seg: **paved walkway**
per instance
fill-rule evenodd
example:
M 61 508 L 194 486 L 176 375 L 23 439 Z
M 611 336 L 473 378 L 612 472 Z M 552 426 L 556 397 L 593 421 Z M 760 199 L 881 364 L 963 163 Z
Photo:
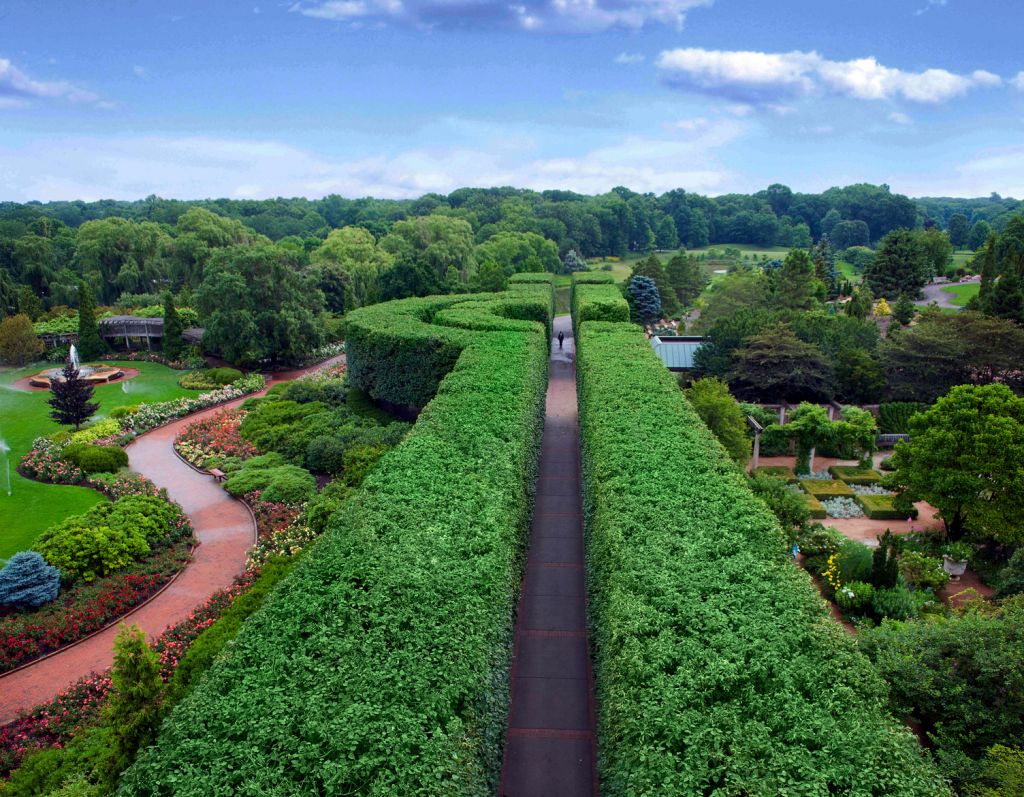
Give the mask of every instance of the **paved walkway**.
M 555 318 L 555 334 L 565 332 L 564 348 L 560 352 L 556 338 L 552 345 L 545 423 L 535 506 L 515 635 L 515 643 L 511 674 L 511 705 L 500 791 L 501 797 L 593 797 L 597 794 L 595 724 L 595 713 L 587 638 L 587 620 L 581 503 L 574 343 L 569 315 Z
M 980 277 L 966 279 L 958 283 L 951 282 L 944 280 L 926 284 L 923 289 L 923 298 L 913 303 L 919 306 L 926 306 L 932 302 L 936 302 L 940 308 L 963 310 L 962 306 L 952 303 L 956 295 L 944 289 L 959 284 L 967 284 L 971 282 L 980 282 Z
M 125 622 L 139 626 L 152 640 L 168 627 L 184 619 L 213 593 L 229 586 L 243 570 L 247 551 L 255 539 L 254 521 L 244 504 L 230 497 L 211 477 L 197 472 L 177 458 L 173 451 L 174 438 L 189 424 L 242 403 L 246 398 L 190 415 L 141 436 L 127 448 L 130 467 L 167 490 L 171 498 L 180 504 L 191 519 L 199 544 L 191 562 L 172 584 L 149 603 L 124 617 Z M 105 670 L 113 662 L 113 641 L 118 631 L 117 624 L 83 642 L 16 672 L 0 677 L 0 726 L 15 719 L 19 710 L 47 701 L 85 675 Z M 292 379 L 345 359 L 342 355 L 317 366 L 273 375 L 267 385 Z

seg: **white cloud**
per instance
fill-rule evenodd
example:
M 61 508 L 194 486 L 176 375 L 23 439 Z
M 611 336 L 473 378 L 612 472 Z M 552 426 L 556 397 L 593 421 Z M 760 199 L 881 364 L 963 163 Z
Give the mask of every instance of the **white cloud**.
M 204 137 L 135 137 L 34 139 L 24 147 L 0 149 L 0 195 L 12 200 L 129 199 L 155 194 L 171 198 L 308 196 L 317 197 L 332 193 L 355 197 L 371 195 L 386 198 L 416 197 L 430 191 L 447 192 L 462 186 L 516 185 L 538 189 L 560 188 L 590 193 L 603 192 L 616 185 L 628 185 L 639 191 L 662 191 L 681 186 L 700 191 L 719 191 L 732 176 L 716 162 L 716 152 L 745 131 L 744 123 L 731 118 L 697 124 L 684 136 L 631 136 L 566 157 L 537 156 L 530 132 L 520 135 L 502 128 L 475 129 L 473 124 L 449 120 L 444 129 L 456 140 L 473 138 L 473 143 L 411 148 L 389 155 L 337 158 L 276 141 Z
M 303 0 L 292 5 L 289 10 L 312 18 L 353 24 L 354 20 L 366 18 L 378 23 L 399 24 L 430 28 L 510 28 L 533 32 L 594 32 L 615 29 L 635 30 L 654 25 L 669 25 L 681 30 L 688 11 L 697 7 L 713 5 L 714 0 L 523 0 L 519 3 L 510 4 L 504 0 Z
M 64 99 L 76 103 L 93 103 L 99 100 L 99 95 L 66 81 L 42 81 L 34 79 L 18 68 L 8 59 L 0 57 L 0 98 L 26 101 L 33 99 Z
M 1021 71 L 1009 82 L 1017 89 L 1024 92 L 1024 71 Z
M 940 69 L 928 69 L 921 72 L 911 72 L 882 65 L 873 57 L 842 61 L 831 61 L 814 52 L 769 53 L 752 51 L 725 51 L 696 48 L 682 48 L 662 52 L 657 62 L 665 82 L 678 88 L 702 91 L 744 102 L 762 104 L 787 98 L 795 98 L 821 91 L 863 100 L 883 100 L 901 98 L 920 103 L 941 103 L 966 93 L 973 88 L 998 86 L 1002 83 L 1001 77 L 980 69 L 966 76 Z
M 927 0 L 927 4 L 923 7 L 915 11 L 915 16 L 919 16 L 925 13 L 932 8 L 938 6 L 938 7 L 945 6 L 948 0 Z
M 633 65 L 641 63 L 645 60 L 645 55 L 636 53 L 632 53 L 622 52 L 614 59 L 615 63 L 623 65 Z
M 145 67 L 139 65 L 135 65 L 132 69 L 133 74 L 137 77 L 141 78 L 145 78 L 149 75 Z
M 902 112 L 894 111 L 890 113 L 888 117 L 891 122 L 901 125 L 909 125 L 913 123 L 912 117 Z

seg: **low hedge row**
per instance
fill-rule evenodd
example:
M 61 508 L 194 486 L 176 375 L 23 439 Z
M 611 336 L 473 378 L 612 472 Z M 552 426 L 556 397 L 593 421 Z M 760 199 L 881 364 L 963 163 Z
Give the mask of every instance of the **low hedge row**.
M 807 506 L 810 511 L 810 515 L 811 519 L 819 520 L 827 518 L 827 511 L 819 499 L 813 495 L 807 493 L 803 493 L 804 499 Z
M 574 332 L 582 322 L 592 320 L 629 322 L 629 306 L 611 274 L 606 272 L 578 272 L 573 274 L 572 291 L 570 301 Z
M 506 317 L 551 300 L 529 286 L 492 298 L 495 315 L 485 324 L 486 297 L 411 299 L 352 312 L 349 328 L 368 392 L 385 392 L 398 386 L 393 364 L 368 364 L 369 349 L 394 353 L 412 369 L 422 397 L 431 376 L 443 379 L 406 439 L 383 459 L 323 535 L 167 719 L 158 740 L 123 777 L 121 795 L 302 794 L 431 795 L 493 795 L 496 791 L 507 712 L 512 625 L 543 419 L 547 347 L 542 325 Z M 422 319 L 437 316 L 437 324 L 468 324 L 484 332 L 428 324 Z M 445 376 L 438 367 L 451 356 L 455 362 Z M 416 369 L 415 349 L 430 366 Z
M 785 480 L 788 483 L 794 484 L 799 481 L 792 467 L 778 465 L 776 466 L 759 466 L 751 471 L 752 475 L 757 476 L 768 476 Z
M 839 498 L 854 498 L 855 492 L 844 482 L 837 479 L 832 480 L 814 479 L 804 479 L 799 482 L 800 486 L 808 493 L 818 499 Z
M 936 797 L 950 792 L 909 732 L 887 713 L 885 683 L 843 630 L 831 620 L 808 576 L 788 561 L 779 525 L 687 402 L 636 326 L 588 321 L 580 326 L 578 365 L 590 608 L 597 694 L 601 790 L 603 795 L 892 795 Z M 670 462 L 675 478 L 653 478 Z
M 861 468 L 857 466 L 833 466 L 828 469 L 834 477 L 848 484 L 867 485 L 878 484 L 881 480 L 881 475 L 873 469 Z
M 897 509 L 894 505 L 894 495 L 857 495 L 856 499 L 868 517 L 875 520 L 903 520 L 909 517 L 916 519 L 919 513 L 916 507 L 908 511 L 904 509 Z

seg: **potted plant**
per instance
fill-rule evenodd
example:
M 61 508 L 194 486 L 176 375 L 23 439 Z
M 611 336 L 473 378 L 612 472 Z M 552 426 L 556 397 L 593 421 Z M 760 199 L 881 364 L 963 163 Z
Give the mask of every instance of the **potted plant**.
M 970 546 L 962 542 L 956 542 L 945 546 L 943 557 L 943 568 L 950 576 L 952 581 L 958 581 L 966 570 L 968 562 L 968 557 L 971 552 Z

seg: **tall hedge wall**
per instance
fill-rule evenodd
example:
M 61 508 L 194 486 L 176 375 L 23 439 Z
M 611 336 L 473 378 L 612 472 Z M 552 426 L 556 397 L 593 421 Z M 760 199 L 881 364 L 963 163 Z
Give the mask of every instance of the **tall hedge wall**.
M 570 301 L 574 330 L 578 332 L 578 325 L 589 320 L 629 322 L 629 306 L 609 272 L 578 272 L 573 274 L 572 292 Z
M 780 527 L 684 398 L 640 331 L 632 325 L 585 321 L 578 339 L 578 371 L 590 605 L 597 691 L 600 775 L 603 795 L 707 795 L 763 797 L 782 795 L 888 795 L 937 797 L 950 793 L 907 729 L 886 714 L 884 683 L 829 614 L 806 574 L 786 559 Z
M 440 382 L 408 437 L 383 460 L 292 574 L 249 621 L 191 695 L 173 710 L 158 738 L 123 779 L 121 795 L 494 795 L 507 712 L 512 625 L 543 419 L 547 350 L 544 327 L 535 321 L 508 319 L 510 315 L 532 316 L 549 305 L 550 285 L 495 296 L 405 300 L 353 313 L 360 346 L 376 345 L 380 354 L 394 353 L 400 366 L 416 369 L 417 353 L 433 365 L 412 372 L 424 391 L 430 377 Z M 372 385 L 382 391 L 401 389 L 394 363 L 381 362 L 374 373 L 387 375 Z M 453 361 L 445 376 L 439 364 Z

